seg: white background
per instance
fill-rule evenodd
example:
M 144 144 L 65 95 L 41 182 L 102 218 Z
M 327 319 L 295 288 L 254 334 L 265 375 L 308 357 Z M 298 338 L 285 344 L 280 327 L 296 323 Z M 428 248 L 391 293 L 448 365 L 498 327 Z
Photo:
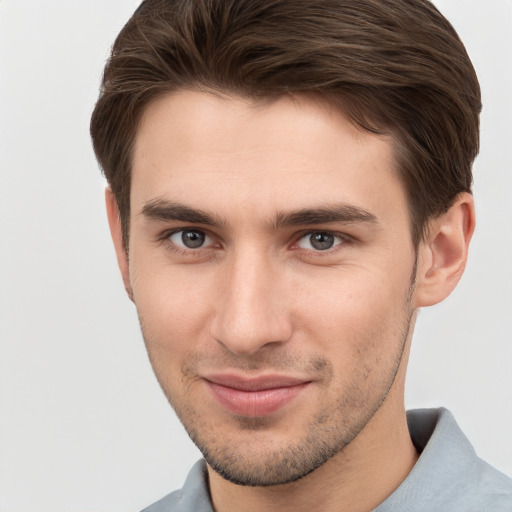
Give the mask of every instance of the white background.
M 124 293 L 109 238 L 103 204 L 103 182 L 94 159 L 88 135 L 88 124 L 109 46 L 137 4 L 137 0 L 0 0 L 0 508 L 0 512 L 56 512 L 137 511 L 180 485 L 197 454 L 157 386 L 145 354 L 134 309 Z M 421 312 L 409 370 L 407 407 L 449 406 L 480 455 L 508 474 L 512 474 L 512 121 L 512 2 L 508 0 L 437 0 L 437 5 L 450 19 L 465 42 L 481 80 L 484 104 L 481 153 L 475 166 L 475 191 L 479 221 L 467 272 L 455 293 L 443 305 Z

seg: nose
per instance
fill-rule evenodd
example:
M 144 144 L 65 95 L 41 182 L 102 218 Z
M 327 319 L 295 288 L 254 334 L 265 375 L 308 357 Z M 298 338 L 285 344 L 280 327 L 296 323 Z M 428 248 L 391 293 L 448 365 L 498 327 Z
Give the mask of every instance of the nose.
M 225 346 L 230 352 L 240 355 L 250 355 L 271 344 L 280 344 L 288 341 L 292 333 L 292 324 L 286 297 L 283 272 L 279 270 L 279 265 L 271 262 L 271 257 L 246 251 L 232 256 L 219 275 L 219 297 L 211 327 L 210 335 L 218 342 Z

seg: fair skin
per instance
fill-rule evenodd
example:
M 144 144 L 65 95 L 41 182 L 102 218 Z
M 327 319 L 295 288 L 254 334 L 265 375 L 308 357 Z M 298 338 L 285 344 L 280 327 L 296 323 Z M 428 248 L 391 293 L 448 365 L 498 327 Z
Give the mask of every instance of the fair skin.
M 395 169 L 392 138 L 372 135 L 355 128 L 344 116 L 306 97 L 283 98 L 265 103 L 189 90 L 166 96 L 148 106 L 139 127 L 133 157 L 129 246 L 125 251 L 115 199 L 107 189 L 107 209 L 118 260 L 126 288 L 137 309 L 151 362 L 164 392 L 207 461 L 212 502 L 217 512 L 242 509 L 248 511 L 281 510 L 367 511 L 377 506 L 401 484 L 418 456 L 408 434 L 403 397 L 407 358 L 417 309 L 443 300 L 453 289 L 463 271 L 475 219 L 471 195 L 462 193 L 448 212 L 430 223 L 428 238 L 416 249 L 412 244 L 406 194 Z

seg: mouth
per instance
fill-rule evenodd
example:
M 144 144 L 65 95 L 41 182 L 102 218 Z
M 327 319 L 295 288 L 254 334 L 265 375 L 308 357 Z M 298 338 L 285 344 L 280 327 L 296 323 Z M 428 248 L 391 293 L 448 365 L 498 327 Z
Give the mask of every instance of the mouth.
M 292 401 L 307 388 L 311 381 L 286 376 L 270 375 L 250 379 L 234 375 L 224 374 L 220 375 L 209 375 L 203 379 L 217 403 L 233 414 L 248 417 L 260 417 L 269 415 L 276 412 Z

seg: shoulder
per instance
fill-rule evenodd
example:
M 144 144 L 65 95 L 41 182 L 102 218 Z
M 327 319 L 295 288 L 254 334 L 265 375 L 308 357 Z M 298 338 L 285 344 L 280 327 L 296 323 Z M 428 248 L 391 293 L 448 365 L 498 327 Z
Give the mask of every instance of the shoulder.
M 174 512 L 180 510 L 180 503 L 182 500 L 182 490 L 180 489 L 169 494 L 153 504 L 146 508 L 140 512 Z
M 189 473 L 182 489 L 175 491 L 164 497 L 152 505 L 144 509 L 142 512 L 213 512 L 209 497 L 207 469 L 204 460 L 199 460 L 192 468 Z
M 383 512 L 394 510 L 411 510 L 429 512 L 433 510 L 440 512 L 479 512 L 483 510 L 491 510 L 495 512 L 510 512 L 512 508 L 512 480 L 478 457 L 469 441 L 459 428 L 451 413 L 445 409 L 428 409 L 408 412 L 408 421 L 411 437 L 421 455 L 417 463 L 403 484 L 376 510 Z

